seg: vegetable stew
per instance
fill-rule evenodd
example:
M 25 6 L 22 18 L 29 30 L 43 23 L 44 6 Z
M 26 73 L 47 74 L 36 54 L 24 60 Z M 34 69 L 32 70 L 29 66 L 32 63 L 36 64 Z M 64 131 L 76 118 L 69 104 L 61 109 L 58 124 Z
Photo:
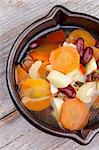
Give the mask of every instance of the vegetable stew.
M 92 116 L 92 111 L 99 110 L 99 40 L 94 37 L 87 31 L 83 29 L 76 29 L 72 31 L 67 35 L 63 29 L 61 29 L 56 31 L 49 33 L 32 42 L 28 46 L 28 52 L 25 57 L 21 62 L 21 63 L 16 66 L 16 82 L 18 86 L 21 101 L 26 108 L 31 111 L 41 111 L 52 107 L 54 114 L 54 116 L 58 123 L 61 129 L 67 129 L 71 131 L 76 131 L 82 129 L 87 126 L 88 122 Z M 99 116 L 98 112 L 97 115 Z

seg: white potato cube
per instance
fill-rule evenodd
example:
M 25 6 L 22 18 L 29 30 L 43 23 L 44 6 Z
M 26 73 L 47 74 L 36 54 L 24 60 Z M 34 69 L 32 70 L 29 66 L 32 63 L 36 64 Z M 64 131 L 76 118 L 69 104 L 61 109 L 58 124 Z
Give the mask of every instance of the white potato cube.
M 68 76 L 74 81 L 77 82 L 75 81 L 83 82 L 81 83 L 85 82 L 85 76 L 81 73 L 82 72 L 77 69 L 73 71 L 66 74 Z
M 58 88 L 63 88 L 68 86 L 72 81 L 72 79 L 68 77 L 68 76 L 63 74 L 58 71 L 54 70 L 52 70 L 48 75 L 47 77 L 48 81 Z
M 82 102 L 87 103 L 91 103 L 93 99 L 94 94 L 95 96 L 96 90 L 96 82 L 88 82 L 84 84 L 78 89 L 80 90 L 78 90 L 76 95 Z

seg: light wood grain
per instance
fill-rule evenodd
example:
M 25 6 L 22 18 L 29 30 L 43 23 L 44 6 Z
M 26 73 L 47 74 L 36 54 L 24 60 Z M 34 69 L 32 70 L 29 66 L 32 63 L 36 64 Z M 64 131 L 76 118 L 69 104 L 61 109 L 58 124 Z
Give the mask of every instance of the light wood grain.
M 65 6 L 69 9 L 73 11 L 86 13 L 94 16 L 99 18 L 99 0 L 48 0 L 4 0 L 0 0 L 0 118 L 2 118 L 0 121 L 0 149 L 5 150 L 75 150 L 98 150 L 99 148 L 99 135 L 97 135 L 93 141 L 88 146 L 84 147 L 79 145 L 71 140 L 51 136 L 44 133 L 31 126 L 16 110 L 11 100 L 7 90 L 5 78 L 6 62 L 8 55 L 9 52 L 14 41 L 21 31 L 31 23 L 36 20 L 45 15 L 54 5 L 59 4 Z
M 98 150 L 99 146 L 98 139 L 99 141 L 99 136 L 98 134 L 92 142 L 92 143 L 85 147 L 80 145 L 76 143 L 71 140 L 62 138 L 55 137 L 44 133 L 31 126 L 17 111 L 4 118 L 0 121 L 0 149 L 5 150 L 41 150 L 67 150 L 65 149 L 70 150 L 89 150 L 87 149 L 94 150 L 92 149 L 96 147 L 97 149 Z

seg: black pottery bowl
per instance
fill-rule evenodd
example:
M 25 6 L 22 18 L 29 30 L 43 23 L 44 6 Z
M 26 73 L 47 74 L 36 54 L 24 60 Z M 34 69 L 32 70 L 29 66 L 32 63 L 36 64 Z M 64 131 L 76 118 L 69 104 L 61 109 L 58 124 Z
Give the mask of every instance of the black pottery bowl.
M 50 112 L 51 108 L 48 109 L 40 112 L 32 112 L 26 109 L 22 103 L 19 96 L 17 87 L 15 79 L 15 67 L 18 62 L 19 64 L 21 60 L 24 56 L 27 50 L 27 47 L 30 41 L 39 37 L 42 35 L 55 30 L 62 28 L 67 28 L 71 29 L 76 28 L 83 28 L 87 30 L 93 34 L 97 37 L 99 34 L 99 19 L 96 18 L 85 14 L 72 12 L 68 10 L 62 6 L 56 6 L 51 9 L 51 10 L 46 16 L 34 22 L 23 31 L 18 37 L 14 43 L 10 52 L 7 63 L 6 74 L 7 86 L 12 100 L 19 111 L 24 117 L 24 118 L 34 126 L 43 131 L 52 135 L 54 135 L 60 137 L 68 138 L 72 139 L 81 144 L 85 145 L 91 142 L 91 141 L 98 132 L 99 134 L 99 119 L 97 124 L 95 123 L 91 126 L 87 127 L 84 131 L 71 132 L 67 130 L 64 130 L 60 129 L 57 123 L 53 117 Z

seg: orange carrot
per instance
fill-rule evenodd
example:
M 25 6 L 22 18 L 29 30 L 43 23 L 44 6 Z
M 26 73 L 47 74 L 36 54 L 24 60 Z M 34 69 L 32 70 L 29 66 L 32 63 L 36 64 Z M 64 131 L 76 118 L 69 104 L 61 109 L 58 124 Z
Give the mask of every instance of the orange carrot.
M 68 38 L 67 41 L 69 43 L 74 43 L 74 41 L 78 38 L 83 38 L 84 40 L 84 46 L 85 48 L 89 46 L 95 46 L 95 40 L 93 36 L 87 31 L 82 29 L 77 29 L 75 30 L 74 30 L 70 33 Z
M 36 48 L 31 52 L 30 51 L 30 56 L 35 60 L 48 61 L 50 54 L 50 52 L 58 47 L 58 44 L 49 44 L 45 43 Z
M 64 32 L 62 31 L 64 30 L 59 30 L 48 34 L 47 35 L 45 39 L 45 42 L 50 43 L 63 43 L 65 41 L 66 37 Z
M 29 78 L 30 78 L 30 77 L 26 71 L 19 65 L 16 67 L 16 80 L 19 87 L 20 87 L 20 86 L 22 83 L 24 81 Z
M 46 81 L 48 80 L 42 79 L 28 79 L 24 81 L 21 86 L 20 91 L 20 96 L 22 97 L 27 96 L 31 98 L 38 98 L 48 96 L 50 96 L 50 87 L 49 82 Z
M 80 71 L 81 71 L 84 76 L 86 72 L 86 71 L 83 65 L 81 63 L 80 65 Z
M 45 78 L 47 74 L 46 66 L 49 64 L 49 61 L 45 61 L 45 63 L 44 61 L 38 71 L 38 72 L 41 78 Z
M 35 99 L 27 97 L 23 97 L 22 100 L 23 103 L 27 109 L 34 111 L 40 111 L 45 109 L 49 107 L 51 103 L 51 101 L 50 97 L 46 97 Z
M 89 116 L 89 110 L 86 104 L 81 102 L 78 98 L 73 98 L 75 99 L 68 99 L 64 102 L 62 106 L 62 110 L 61 114 L 60 121 L 63 127 L 72 131 L 74 130 L 78 130 L 82 128 L 87 124 Z
M 42 79 L 28 79 L 24 81 L 21 86 L 20 91 L 20 95 L 22 99 L 22 101 L 26 108 L 33 111 L 40 111 L 49 107 L 51 103 L 51 99 L 50 86 L 48 82 L 46 81 L 48 80 Z
M 50 63 L 54 69 L 59 71 L 63 73 L 67 73 L 79 68 L 80 62 L 80 57 L 75 47 L 71 46 L 66 45 L 68 46 L 63 46 L 56 49 L 57 50 L 52 51 L 49 59 Z

